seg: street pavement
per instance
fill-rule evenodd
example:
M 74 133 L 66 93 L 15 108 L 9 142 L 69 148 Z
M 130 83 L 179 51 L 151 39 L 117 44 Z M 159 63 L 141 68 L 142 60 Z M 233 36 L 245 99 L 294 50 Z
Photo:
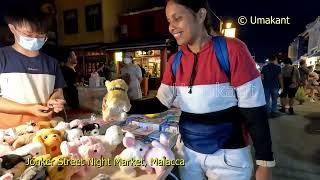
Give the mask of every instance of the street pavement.
M 273 171 L 273 180 L 320 180 L 320 105 L 319 101 L 315 103 L 308 102 L 303 105 L 295 105 L 294 108 L 296 115 L 288 115 L 284 114 L 278 117 L 269 120 L 273 145 L 273 149 L 277 164 Z

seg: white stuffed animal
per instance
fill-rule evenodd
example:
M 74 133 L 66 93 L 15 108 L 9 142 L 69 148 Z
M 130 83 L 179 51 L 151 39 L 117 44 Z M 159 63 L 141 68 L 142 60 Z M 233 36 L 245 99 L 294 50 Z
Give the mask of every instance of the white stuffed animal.
M 80 139 L 83 135 L 83 131 L 81 129 L 77 128 L 74 129 L 66 130 L 66 139 L 68 142 L 72 142 L 75 141 L 80 140 Z
M 59 131 L 63 130 L 67 130 L 71 129 L 70 124 L 71 123 L 64 122 L 62 121 L 58 123 L 57 126 L 54 127 L 55 130 L 61 130 Z
M 103 118 L 104 121 L 113 120 L 123 121 L 126 120 L 127 116 L 127 111 L 128 113 L 131 107 L 130 101 L 127 93 L 128 91 L 128 87 L 125 81 L 121 79 L 117 79 L 117 80 L 110 81 L 106 81 L 105 84 L 106 87 L 108 92 L 105 96 L 103 100 L 104 102 L 102 106 L 102 110 Z
M 106 131 L 105 135 L 97 136 L 94 137 L 100 138 L 99 139 L 107 148 L 110 152 L 114 151 L 118 145 L 122 143 L 124 137 L 124 133 L 120 127 L 116 125 L 112 125 L 114 126 L 109 127 Z
M 44 146 L 42 145 L 44 144 L 38 143 L 32 143 L 28 144 L 19 148 L 18 148 L 9 154 L 14 154 L 22 156 L 28 155 L 32 155 L 34 157 L 44 155 L 46 154 L 46 150 Z
M 135 139 L 135 137 L 132 133 L 128 132 L 127 132 L 123 140 L 123 144 L 126 148 L 118 155 L 114 158 L 116 159 L 120 158 L 120 159 L 128 161 L 129 160 L 143 160 L 145 155 L 149 149 L 149 146 L 140 141 Z M 121 166 L 121 163 L 120 165 L 120 170 L 126 174 L 132 177 L 136 177 L 136 173 L 135 166 Z M 146 168 L 143 166 L 139 167 L 144 170 Z

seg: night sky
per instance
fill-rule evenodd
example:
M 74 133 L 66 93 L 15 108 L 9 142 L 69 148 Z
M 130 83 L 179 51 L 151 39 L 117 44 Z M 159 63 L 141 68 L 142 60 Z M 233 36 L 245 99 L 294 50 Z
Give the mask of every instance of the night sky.
M 231 19 L 236 23 L 239 16 L 247 16 L 268 17 L 272 16 L 277 17 L 289 17 L 291 25 L 247 25 L 243 26 L 237 25 L 238 32 L 238 38 L 245 42 L 248 46 L 251 53 L 256 56 L 257 61 L 262 61 L 269 56 L 280 52 L 287 53 L 288 47 L 289 45 L 297 35 L 305 31 L 305 26 L 315 20 L 317 16 L 320 16 L 320 0 L 302 0 L 293 2 L 289 0 L 215 0 L 209 0 L 209 3 L 212 10 L 220 17 Z M 0 16 L 2 16 L 4 9 L 8 0 L 0 0 Z M 164 0 L 149 0 L 155 3 L 153 5 L 159 5 L 163 4 Z M 214 22 L 218 22 L 216 18 Z

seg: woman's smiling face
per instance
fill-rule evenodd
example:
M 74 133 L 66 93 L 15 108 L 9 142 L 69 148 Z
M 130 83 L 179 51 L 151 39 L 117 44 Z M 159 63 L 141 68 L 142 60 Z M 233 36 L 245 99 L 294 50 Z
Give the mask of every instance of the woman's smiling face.
M 179 46 L 180 45 L 188 44 L 191 42 L 195 39 L 197 35 L 199 30 L 203 24 L 199 23 L 197 19 L 197 14 L 192 12 L 193 11 L 189 9 L 182 5 L 178 4 L 173 1 L 169 1 L 167 2 L 166 11 L 166 15 L 169 25 L 169 31 L 175 38 Z

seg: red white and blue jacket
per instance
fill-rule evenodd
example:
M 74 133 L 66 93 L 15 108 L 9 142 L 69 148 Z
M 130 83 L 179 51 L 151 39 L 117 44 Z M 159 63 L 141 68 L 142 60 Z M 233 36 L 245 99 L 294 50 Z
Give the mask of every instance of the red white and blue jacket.
M 173 103 L 178 105 L 182 112 L 179 123 L 180 134 L 185 145 L 189 148 L 201 153 L 210 154 L 214 153 L 217 149 L 229 149 L 242 148 L 248 145 L 246 136 L 246 132 L 249 132 L 251 138 L 256 152 L 255 157 L 259 166 L 275 166 L 271 145 L 271 140 L 267 114 L 265 108 L 265 99 L 263 87 L 260 75 L 253 59 L 245 44 L 238 39 L 230 38 L 226 39 L 228 50 L 231 75 L 230 81 L 220 66 L 215 54 L 212 40 L 208 41 L 201 49 L 199 53 L 195 54 L 189 50 L 186 45 L 180 47 L 183 53 L 180 64 L 174 77 L 171 69 L 175 54 L 171 57 L 166 66 L 161 85 L 155 98 L 147 101 L 133 102 L 133 107 L 131 112 L 138 113 L 149 113 L 167 109 L 171 107 Z

